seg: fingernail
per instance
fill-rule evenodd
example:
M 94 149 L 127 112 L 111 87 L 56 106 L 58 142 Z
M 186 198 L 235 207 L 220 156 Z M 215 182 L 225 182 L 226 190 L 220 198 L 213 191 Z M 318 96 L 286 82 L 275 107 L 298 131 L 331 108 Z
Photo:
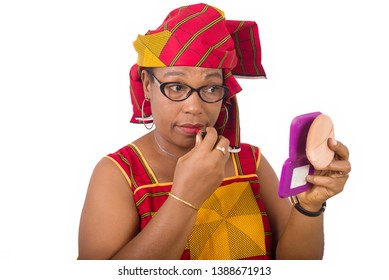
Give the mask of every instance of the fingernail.
M 331 142 L 333 146 L 336 146 L 337 145 L 337 141 L 333 138 L 331 138 Z
M 308 182 L 312 184 L 314 184 L 314 179 L 315 177 L 311 175 L 307 175 L 306 180 Z

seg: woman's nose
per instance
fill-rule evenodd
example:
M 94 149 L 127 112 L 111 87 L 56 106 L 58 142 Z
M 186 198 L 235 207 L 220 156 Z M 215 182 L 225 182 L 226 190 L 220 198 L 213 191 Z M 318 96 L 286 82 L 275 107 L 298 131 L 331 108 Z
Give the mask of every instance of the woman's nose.
M 201 99 L 198 92 L 197 91 L 193 91 L 191 95 L 187 99 L 183 101 L 183 110 L 185 113 L 189 113 L 196 114 L 202 113 L 203 109 L 204 102 Z

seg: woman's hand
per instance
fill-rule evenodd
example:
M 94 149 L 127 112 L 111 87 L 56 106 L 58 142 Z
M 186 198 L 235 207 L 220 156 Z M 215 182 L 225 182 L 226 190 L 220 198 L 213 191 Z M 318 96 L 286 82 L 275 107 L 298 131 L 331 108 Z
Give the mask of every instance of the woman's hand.
M 301 206 L 306 210 L 315 212 L 320 209 L 325 201 L 343 191 L 345 185 L 348 179 L 351 169 L 351 165 L 349 161 L 349 152 L 347 147 L 340 142 L 333 139 L 328 139 L 328 147 L 335 152 L 334 158 L 328 166 L 322 170 L 316 170 L 313 175 L 308 175 L 306 179 L 308 182 L 313 184 L 312 188 L 298 195 L 298 198 Z
M 222 136 L 218 136 L 216 131 L 213 127 L 209 127 L 206 129 L 207 135 L 203 140 L 199 134 L 196 135 L 196 144 L 193 149 L 178 160 L 175 170 L 173 182 L 172 193 L 173 194 L 190 203 L 198 207 L 210 196 L 223 180 L 225 171 L 225 167 L 229 157 L 228 146 L 229 148 L 229 140 Z M 224 147 L 224 152 L 219 150 L 219 146 L 222 150 Z

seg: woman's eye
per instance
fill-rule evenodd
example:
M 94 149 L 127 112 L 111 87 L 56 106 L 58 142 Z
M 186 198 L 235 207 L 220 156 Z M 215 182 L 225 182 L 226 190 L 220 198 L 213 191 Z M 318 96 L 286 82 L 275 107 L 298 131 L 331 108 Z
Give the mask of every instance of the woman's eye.
M 177 91 L 181 91 L 183 87 L 180 85 L 176 85 L 175 87 L 174 85 L 174 90 Z
M 184 92 L 186 91 L 186 87 L 183 85 L 179 84 L 175 84 L 170 86 L 170 90 L 176 92 Z
M 206 88 L 206 93 L 211 94 L 219 93 L 221 88 L 217 86 L 210 86 Z

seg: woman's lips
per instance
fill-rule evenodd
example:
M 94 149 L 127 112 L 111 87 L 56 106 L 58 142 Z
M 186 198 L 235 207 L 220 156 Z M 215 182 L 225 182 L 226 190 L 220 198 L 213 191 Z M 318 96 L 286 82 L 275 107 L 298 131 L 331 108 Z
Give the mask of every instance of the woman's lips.
M 204 126 L 205 125 L 199 124 L 182 124 L 184 125 L 179 125 L 178 128 L 186 134 L 189 134 L 193 135 L 198 133 Z

